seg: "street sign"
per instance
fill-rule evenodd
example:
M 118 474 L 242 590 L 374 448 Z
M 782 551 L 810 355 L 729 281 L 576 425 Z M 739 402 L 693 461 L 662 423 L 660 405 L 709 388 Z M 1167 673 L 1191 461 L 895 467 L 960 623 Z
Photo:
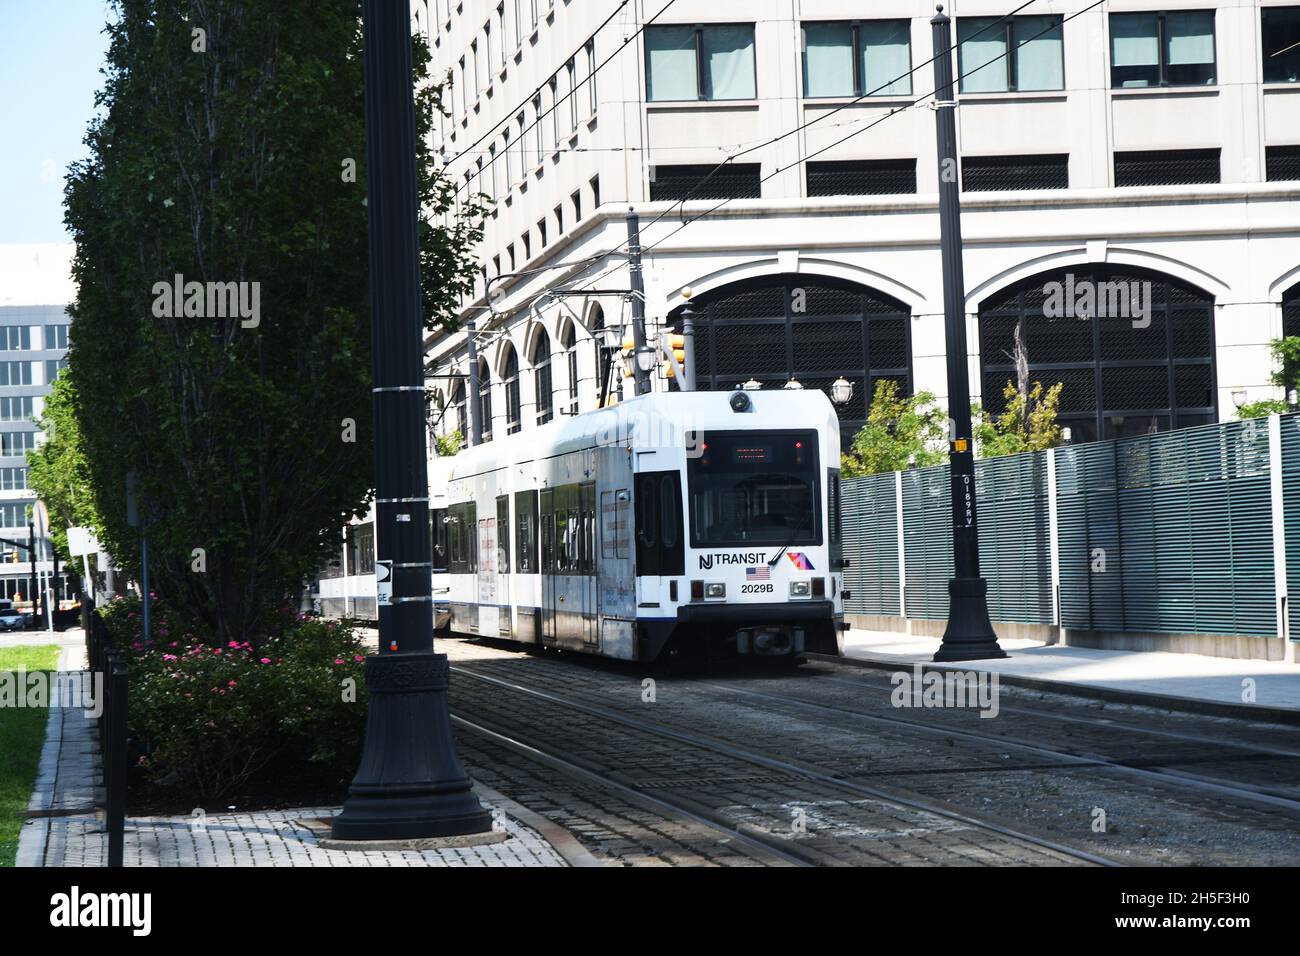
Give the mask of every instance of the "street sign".
M 392 592 L 392 560 L 377 560 L 375 564 L 377 606 L 387 606 L 391 604 Z
M 74 557 L 90 555 L 100 551 L 100 546 L 92 530 L 88 527 L 78 527 L 70 526 L 67 530 L 68 547 L 70 556 Z

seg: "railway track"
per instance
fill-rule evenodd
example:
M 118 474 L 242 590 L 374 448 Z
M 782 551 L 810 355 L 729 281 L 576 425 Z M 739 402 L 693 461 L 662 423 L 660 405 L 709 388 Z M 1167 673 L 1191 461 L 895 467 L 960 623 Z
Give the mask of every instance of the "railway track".
M 1078 846 L 1018 828 L 944 802 L 847 779 L 827 768 L 639 717 L 554 689 L 527 685 L 490 674 L 472 664 L 455 663 L 452 672 L 493 691 L 489 694 L 468 693 L 465 681 L 454 681 L 453 716 L 460 727 L 492 738 L 587 783 L 603 784 L 629 798 L 648 800 L 662 812 L 684 815 L 791 865 L 892 862 L 868 851 L 859 861 L 845 848 L 852 840 L 821 841 L 779 832 L 780 808 L 831 806 L 862 821 L 856 832 L 866 845 L 888 843 L 890 834 L 899 834 L 898 843 L 916 842 L 917 834 L 929 831 L 939 834 L 924 847 L 921 854 L 948 858 L 923 862 L 975 863 L 1004 862 L 1114 866 L 1123 864 Z M 654 741 L 656 766 L 684 764 L 707 768 L 710 772 L 681 786 L 665 786 L 642 768 L 622 766 L 591 752 L 596 738 L 626 754 L 646 749 L 646 740 Z M 750 784 L 796 797 L 756 822 L 736 822 L 743 809 L 719 804 L 718 796 L 757 768 L 770 776 Z M 514 718 L 501 705 L 512 696 L 527 701 Z M 549 708 L 556 720 L 546 721 L 542 712 Z M 575 753 L 578 743 L 585 743 L 585 753 Z M 585 719 L 575 728 L 575 713 Z

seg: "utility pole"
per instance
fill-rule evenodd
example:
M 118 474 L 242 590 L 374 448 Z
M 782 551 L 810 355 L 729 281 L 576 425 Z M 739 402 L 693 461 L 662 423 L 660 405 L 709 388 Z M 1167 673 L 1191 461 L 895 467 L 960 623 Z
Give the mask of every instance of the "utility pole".
M 469 318 L 466 329 L 467 335 L 468 382 L 469 393 L 467 399 L 470 430 L 469 443 L 471 447 L 482 444 L 482 412 L 479 393 L 480 385 L 478 373 L 478 353 L 476 339 L 476 324 L 474 318 Z
M 631 298 L 631 314 L 634 348 L 633 357 L 634 391 L 637 396 L 650 392 L 650 371 L 654 363 L 654 352 L 650 349 L 648 362 L 646 357 L 648 350 L 644 317 L 645 305 L 642 254 L 639 227 L 639 216 L 630 206 L 626 218 L 628 239 Z
M 430 523 L 419 266 L 416 146 L 409 6 L 392 0 L 363 0 L 365 124 L 369 226 L 369 295 L 372 335 L 375 471 L 376 581 L 380 654 L 368 656 L 364 670 L 370 702 L 363 755 L 340 815 L 333 821 L 333 836 L 340 840 L 404 840 L 485 832 L 493 825 L 456 756 L 447 699 L 449 668 L 446 656 L 434 653 Z
M 954 576 L 949 583 L 950 605 L 947 626 L 934 661 L 960 661 L 1006 657 L 993 630 L 987 608 L 987 581 L 980 576 L 976 505 L 976 494 L 965 322 L 965 291 L 960 223 L 959 163 L 955 124 L 955 94 L 951 48 L 951 21 L 939 4 L 936 16 L 931 20 L 934 62 L 941 241 L 943 277 L 950 435 L 949 458 L 953 522 Z
M 35 543 L 34 520 L 29 519 L 29 538 L 28 547 L 30 562 L 29 597 L 32 610 L 32 629 L 36 630 L 39 621 L 36 602 L 37 580 L 36 562 L 37 558 Z

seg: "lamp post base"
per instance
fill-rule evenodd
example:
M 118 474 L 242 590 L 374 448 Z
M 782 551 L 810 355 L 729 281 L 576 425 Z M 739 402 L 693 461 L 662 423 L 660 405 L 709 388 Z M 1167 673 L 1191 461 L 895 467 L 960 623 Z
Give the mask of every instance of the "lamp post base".
M 941 646 L 932 659 L 936 662 L 956 662 L 974 660 L 1004 658 L 1008 656 L 1000 647 L 990 621 L 987 605 L 987 581 L 981 577 L 971 578 L 953 578 L 949 580 L 950 612 Z
M 486 832 L 492 829 L 492 818 L 472 792 L 472 782 L 457 760 L 452 739 L 447 697 L 449 665 L 446 656 L 426 651 L 371 656 L 366 660 L 365 675 L 370 699 L 363 756 L 340 815 L 333 820 L 332 837 L 338 840 L 409 840 Z

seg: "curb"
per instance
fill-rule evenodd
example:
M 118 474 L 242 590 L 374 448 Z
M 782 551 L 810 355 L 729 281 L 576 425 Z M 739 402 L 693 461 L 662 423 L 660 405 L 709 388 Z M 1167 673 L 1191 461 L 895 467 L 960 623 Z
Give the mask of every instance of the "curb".
M 513 800 L 498 791 L 476 781 L 473 789 L 481 798 L 505 811 L 512 817 L 534 830 L 572 867 L 602 867 L 606 865 L 591 854 L 568 830 Z
M 972 662 L 962 665 L 921 661 L 891 661 L 868 658 L 855 658 L 809 653 L 805 656 L 810 660 L 840 664 L 867 669 L 896 671 L 904 668 L 909 669 L 918 664 L 925 670 L 944 673 L 974 670 L 998 674 L 999 681 L 1010 686 L 1058 694 L 1211 716 L 1250 720 L 1292 726 L 1300 726 L 1300 708 L 1272 707 L 1231 703 L 1140 691 L 1128 691 L 1049 679 L 1010 675 L 1000 671 L 984 671 Z

